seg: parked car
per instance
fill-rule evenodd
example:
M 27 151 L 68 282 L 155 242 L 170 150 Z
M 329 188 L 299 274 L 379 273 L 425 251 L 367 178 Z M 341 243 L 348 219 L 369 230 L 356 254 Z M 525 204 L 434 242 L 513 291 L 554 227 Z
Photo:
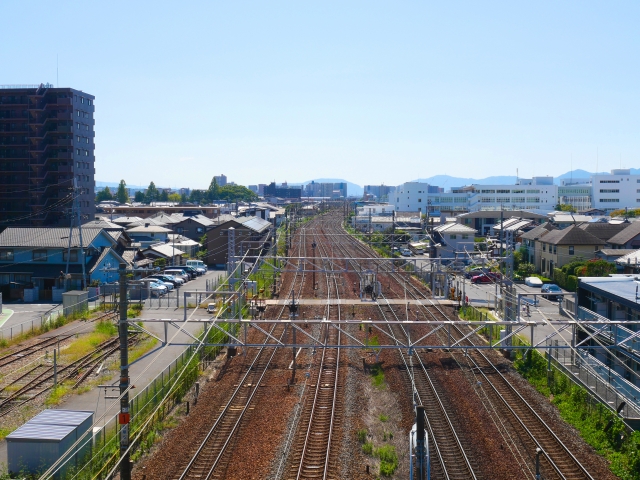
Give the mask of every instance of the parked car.
M 187 260 L 186 265 L 186 266 L 193 267 L 197 269 L 199 269 L 204 273 L 206 273 L 207 269 L 207 267 L 202 260 Z
M 471 279 L 475 276 L 480 275 L 484 273 L 488 273 L 486 268 L 478 267 L 474 267 L 464 272 L 465 278 Z
M 501 277 L 499 273 L 488 272 L 487 273 L 483 273 L 479 275 L 473 276 L 471 279 L 471 283 L 475 284 L 480 283 L 493 283 L 499 281 Z
M 413 256 L 412 255 L 411 251 L 407 248 L 405 248 L 401 250 L 401 255 L 407 257 Z
M 158 283 L 157 279 L 146 278 L 140 280 L 141 284 L 148 286 L 150 291 L 152 295 L 162 296 L 168 293 L 168 288 L 162 284 Z
M 543 283 L 538 277 L 529 277 L 525 278 L 525 285 L 532 287 L 538 288 L 542 287 Z
M 543 297 L 549 300 L 556 301 L 563 297 L 563 291 L 557 285 L 553 284 L 544 284 L 541 288 L 541 292 Z
M 153 278 L 165 283 L 168 283 L 172 285 L 172 287 L 176 288 L 183 284 L 184 280 L 168 275 L 160 274 L 155 274 L 148 277 L 146 278 Z
M 182 268 L 194 276 L 192 277 L 195 278 L 200 275 L 202 275 L 203 272 L 198 271 L 195 267 L 185 266 L 180 267 Z
M 209 303 L 207 307 L 207 313 L 211 314 L 215 313 L 216 309 L 216 304 L 214 303 Z
M 169 268 L 164 271 L 164 274 L 172 275 L 174 276 L 178 276 L 184 280 L 186 282 L 190 280 L 191 279 L 191 275 L 190 275 L 185 271 L 181 269 L 177 268 Z

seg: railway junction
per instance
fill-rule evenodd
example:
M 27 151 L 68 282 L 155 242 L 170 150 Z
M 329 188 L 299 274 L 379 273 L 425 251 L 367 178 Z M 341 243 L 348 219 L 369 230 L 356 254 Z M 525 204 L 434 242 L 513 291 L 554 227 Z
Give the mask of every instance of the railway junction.
M 335 209 L 298 225 L 284 240 L 285 252 L 278 251 L 278 238 L 269 254 L 255 259 L 247 270 L 240 258 L 232 268 L 228 289 L 184 293 L 182 314 L 172 318 L 145 318 L 145 328 L 161 323 L 158 349 L 187 344 L 204 349 L 223 349 L 224 359 L 204 370 L 203 380 L 184 397 L 192 399 L 192 406 L 132 468 L 120 461 L 91 478 L 119 477 L 140 479 L 263 478 L 364 478 L 503 479 L 517 478 L 600 479 L 615 478 L 605 463 L 560 417 L 552 405 L 513 370 L 511 356 L 526 357 L 562 332 L 570 332 L 570 342 L 556 347 L 576 355 L 585 332 L 603 323 L 601 319 L 584 322 L 573 319 L 532 321 L 519 315 L 521 296 L 512 298 L 513 317 L 503 321 L 466 321 L 457 317 L 459 302 L 434 298 L 431 284 L 406 263 L 383 258 L 344 230 L 342 210 Z M 142 435 L 127 435 L 127 443 L 121 446 L 121 460 L 142 446 Z M 252 290 L 250 277 L 272 278 L 271 292 Z M 203 335 L 188 333 L 185 324 L 201 324 Z M 548 332 L 540 342 L 534 329 L 544 327 Z M 193 342 L 175 341 L 177 334 L 188 334 Z M 202 310 L 208 304 L 215 306 L 209 314 Z

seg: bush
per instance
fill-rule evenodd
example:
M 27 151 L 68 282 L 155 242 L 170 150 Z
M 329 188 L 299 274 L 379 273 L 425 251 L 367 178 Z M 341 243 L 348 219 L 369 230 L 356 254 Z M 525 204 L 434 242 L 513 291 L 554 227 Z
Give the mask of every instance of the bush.
M 394 473 L 398 466 L 398 456 L 395 447 L 390 445 L 384 445 L 375 451 L 375 456 L 380 459 L 380 474 L 384 476 L 390 476 Z

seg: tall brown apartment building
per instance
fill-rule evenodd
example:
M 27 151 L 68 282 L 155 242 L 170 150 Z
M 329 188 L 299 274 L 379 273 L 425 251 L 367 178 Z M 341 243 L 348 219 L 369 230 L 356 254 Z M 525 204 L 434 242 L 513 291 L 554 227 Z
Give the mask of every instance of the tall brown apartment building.
M 83 221 L 95 219 L 95 205 L 94 102 L 94 96 L 72 88 L 54 88 L 49 84 L 32 85 L 0 86 L 0 230 L 9 226 L 61 226 L 68 225 L 75 198 Z

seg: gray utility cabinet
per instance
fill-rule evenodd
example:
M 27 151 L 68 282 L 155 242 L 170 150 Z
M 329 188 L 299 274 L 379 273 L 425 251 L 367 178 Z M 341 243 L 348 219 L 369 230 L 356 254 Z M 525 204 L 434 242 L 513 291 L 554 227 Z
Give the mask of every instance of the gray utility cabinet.
M 9 471 L 12 475 L 21 474 L 25 475 L 42 473 L 57 461 L 64 456 L 65 464 L 56 474 L 53 478 L 63 478 L 69 469 L 75 469 L 84 456 L 91 451 L 92 434 L 86 435 L 80 443 L 65 455 L 75 442 L 91 429 L 93 422 L 93 412 L 89 411 L 57 410 L 51 409 L 40 413 L 6 437 L 8 455 Z

